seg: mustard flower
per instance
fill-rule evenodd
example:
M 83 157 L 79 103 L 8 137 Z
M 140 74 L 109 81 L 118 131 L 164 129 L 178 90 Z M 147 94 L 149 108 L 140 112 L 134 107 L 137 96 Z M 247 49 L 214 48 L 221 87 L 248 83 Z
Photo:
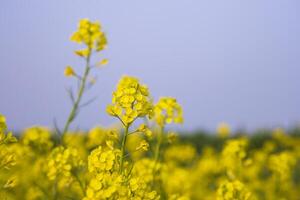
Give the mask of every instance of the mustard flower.
M 140 150 L 147 151 L 149 150 L 149 143 L 147 141 L 143 140 L 142 140 L 140 144 L 136 149 L 136 150 Z
M 0 113 L 0 145 L 3 144 L 7 144 L 17 142 L 17 140 L 12 134 L 12 133 L 7 131 L 6 119 L 5 116 Z
M 113 94 L 112 104 L 108 105 L 107 109 L 107 113 L 111 115 L 119 118 L 125 126 L 129 126 L 133 121 L 140 117 L 150 116 L 152 111 L 152 103 L 150 98 L 148 89 L 146 85 L 142 85 L 137 78 L 127 76 L 123 76 L 119 82 L 116 90 Z
M 233 180 L 237 176 L 246 159 L 245 159 L 247 154 L 246 149 L 248 141 L 243 138 L 239 138 L 241 139 L 236 139 L 228 140 L 225 145 L 225 146 L 222 151 L 222 164 L 226 170 L 228 176 L 232 178 Z
M 143 124 L 141 124 L 137 129 L 135 132 L 139 132 L 143 133 L 149 138 L 151 138 L 153 134 L 149 127 L 147 125 Z
M 178 137 L 179 136 L 175 133 L 174 132 L 170 132 L 169 134 L 168 132 L 167 138 L 169 143 L 174 143 Z
M 64 71 L 64 75 L 67 77 L 75 76 L 75 72 L 71 66 L 67 66 Z
M 85 44 L 87 47 L 87 49 L 79 50 L 75 52 L 78 56 L 86 57 L 90 54 L 92 50 L 99 51 L 100 51 L 106 48 L 107 44 L 107 40 L 105 35 L 103 31 L 102 32 L 101 24 L 98 22 L 91 22 L 90 20 L 86 19 L 81 19 L 79 23 L 77 31 L 73 33 L 73 34 L 70 39 L 74 42 L 81 44 Z
M 80 167 L 83 166 L 83 162 L 81 158 L 79 157 L 78 152 L 76 149 L 72 148 L 65 148 L 61 146 L 53 149 L 47 160 L 47 177 L 51 180 L 55 180 L 61 178 L 72 178 L 72 172 L 71 174 L 72 169 L 75 169 Z
M 169 97 L 161 97 L 158 102 L 154 107 L 154 117 L 156 121 L 160 126 L 164 126 L 165 124 L 176 123 L 182 123 L 183 121 L 183 113 L 182 108 L 175 98 Z
M 53 143 L 51 139 L 51 133 L 49 129 L 45 127 L 41 127 L 35 126 L 37 127 L 32 127 L 25 129 L 21 138 L 21 140 L 24 145 L 29 146 L 40 151 L 46 151 L 50 149 L 53 145 Z
M 113 169 L 118 167 L 118 163 L 117 160 L 120 155 L 118 154 L 120 154 L 119 150 L 105 149 L 101 146 L 97 147 L 99 148 L 94 149 L 88 157 L 88 166 L 89 172 L 92 172 L 96 173 L 105 171 L 109 171 Z
M 109 61 L 108 59 L 102 59 L 99 63 L 99 65 L 104 66 L 102 65 L 107 65 Z
M 232 199 L 239 200 L 250 200 L 251 198 L 251 194 L 247 189 L 243 183 L 237 180 L 232 182 L 228 181 L 227 181 L 220 185 L 217 192 L 217 200 L 234 200 Z
M 295 165 L 296 165 L 296 159 L 294 154 L 288 151 L 287 151 L 272 155 L 269 158 L 269 167 L 274 174 L 274 175 L 279 177 L 281 181 L 288 181 L 292 176 L 292 170 Z
M 228 137 L 230 135 L 231 129 L 230 131 L 230 126 L 226 123 L 223 122 L 219 124 L 217 128 L 217 132 L 218 136 L 222 137 L 225 138 L 223 137 Z

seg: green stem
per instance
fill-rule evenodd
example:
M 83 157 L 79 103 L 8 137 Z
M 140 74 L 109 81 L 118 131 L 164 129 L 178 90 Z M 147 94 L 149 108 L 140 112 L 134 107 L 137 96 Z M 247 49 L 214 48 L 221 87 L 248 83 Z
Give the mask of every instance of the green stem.
M 160 154 L 162 142 L 163 136 L 164 128 L 165 127 L 161 126 L 161 129 L 159 133 L 158 132 L 157 144 L 155 150 L 154 159 L 154 163 L 152 171 L 153 177 L 152 185 L 153 183 L 154 185 L 154 181 L 156 172 L 156 167 L 160 159 Z
M 86 59 L 86 65 L 84 74 L 81 80 L 80 86 L 76 99 L 74 103 L 71 111 L 69 115 L 63 130 L 61 140 L 64 137 L 68 130 L 70 125 L 75 118 L 76 115 L 79 107 L 80 102 L 86 86 L 86 82 L 88 77 L 88 75 L 90 71 L 90 54 L 89 54 Z
M 160 154 L 160 150 L 162 143 L 163 134 L 164 130 L 164 127 L 162 126 L 159 134 L 158 135 L 158 140 L 155 151 L 155 155 L 154 160 L 155 158 L 155 165 L 159 160 Z
M 57 183 L 57 179 L 56 178 L 54 184 L 53 188 L 54 186 L 53 190 L 55 191 L 53 191 L 54 197 L 53 195 L 53 200 L 58 200 L 59 195 L 58 192 Z
M 85 195 L 85 189 L 84 185 L 80 179 L 80 178 L 76 172 L 73 174 L 79 184 L 80 187 L 82 192 L 83 196 Z
M 129 125 L 127 125 L 126 127 L 125 125 L 125 130 L 122 142 L 121 151 L 120 166 L 120 173 L 123 173 L 123 169 L 125 154 L 125 149 L 127 137 L 128 135 Z

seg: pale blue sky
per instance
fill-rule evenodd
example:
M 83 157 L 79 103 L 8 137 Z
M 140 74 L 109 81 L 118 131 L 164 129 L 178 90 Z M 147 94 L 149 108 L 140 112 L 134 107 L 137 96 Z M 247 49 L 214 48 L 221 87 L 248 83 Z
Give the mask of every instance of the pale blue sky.
M 70 34 L 75 30 L 79 19 L 86 18 L 93 20 L 100 20 L 108 37 L 109 47 L 102 55 L 110 59 L 110 65 L 97 73 L 99 80 L 96 87 L 89 92 L 88 97 L 98 96 L 97 101 L 83 110 L 73 127 L 87 128 L 99 124 L 107 125 L 115 121 L 105 114 L 105 106 L 110 102 L 111 93 L 120 77 L 124 74 L 136 76 L 148 85 L 154 98 L 161 96 L 175 96 L 183 106 L 185 113 L 185 123 L 182 128 L 191 130 L 197 128 L 214 129 L 219 122 L 226 121 L 236 128 L 241 127 L 252 129 L 260 127 L 292 126 L 300 121 L 300 2 L 296 0 L 228 0 L 224 1 L 210 0 L 153 0 L 149 1 L 133 0 L 119 1 L 109 0 L 47 0 L 2 0 L 0 4 L 0 75 L 1 85 L 0 112 L 6 115 L 10 128 L 19 129 L 37 124 L 51 126 L 55 116 L 62 126 L 70 109 L 70 103 L 64 89 L 74 83 L 63 76 L 63 68 L 70 63 L 78 71 L 84 64 L 71 52 L 79 46 L 68 41 Z

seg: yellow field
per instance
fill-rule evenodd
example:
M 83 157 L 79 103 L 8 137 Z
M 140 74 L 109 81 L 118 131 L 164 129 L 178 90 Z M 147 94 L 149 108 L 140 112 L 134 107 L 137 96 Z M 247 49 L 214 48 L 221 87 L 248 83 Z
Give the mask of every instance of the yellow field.
M 84 49 L 76 50 L 75 54 L 80 57 L 86 62 L 84 74 L 77 74 L 73 67 L 67 66 L 64 72 L 65 76 L 75 79 L 81 84 L 76 93 L 70 92 L 73 106 L 62 130 L 51 130 L 45 127 L 31 127 L 24 130 L 16 139 L 7 127 L 5 116 L 0 115 L 0 200 L 22 199 L 27 200 L 65 200 L 70 199 L 79 200 L 115 200 L 119 199 L 148 200 L 160 199 L 181 200 L 195 199 L 204 200 L 250 200 L 254 199 L 281 200 L 300 200 L 300 138 L 286 134 L 282 129 L 274 130 L 271 138 L 263 143 L 261 147 L 249 148 L 249 137 L 245 136 L 235 137 L 230 137 L 230 127 L 226 124 L 220 124 L 217 131 L 218 137 L 222 142 L 221 150 L 212 145 L 207 145 L 200 151 L 194 146 L 181 140 L 177 134 L 169 131 L 168 124 L 180 124 L 184 122 L 183 109 L 176 99 L 172 97 L 162 97 L 157 101 L 153 100 L 149 88 L 137 78 L 128 76 L 122 76 L 112 96 L 112 102 L 107 107 L 106 113 L 114 118 L 120 125 L 112 127 L 96 127 L 86 132 L 73 132 L 68 129 L 78 114 L 81 107 L 81 100 L 87 88 L 96 83 L 90 76 L 93 70 L 107 64 L 108 60 L 104 58 L 95 64 L 90 64 L 91 56 L 97 55 L 106 48 L 107 40 L 100 24 L 84 19 L 79 22 L 78 30 L 71 36 L 71 40 L 84 46 Z

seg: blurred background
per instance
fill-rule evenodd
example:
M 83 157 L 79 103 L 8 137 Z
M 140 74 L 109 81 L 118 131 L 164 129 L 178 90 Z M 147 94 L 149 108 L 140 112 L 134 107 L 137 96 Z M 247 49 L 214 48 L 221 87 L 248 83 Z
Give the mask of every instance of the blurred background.
M 84 68 L 84 62 L 72 53 L 80 46 L 69 41 L 69 36 L 76 30 L 78 19 L 85 18 L 101 21 L 109 42 L 108 49 L 103 53 L 102 58 L 109 58 L 109 64 L 97 72 L 97 84 L 88 93 L 84 100 L 97 97 L 96 101 L 82 110 L 73 127 L 89 128 L 99 124 L 108 125 L 116 121 L 105 113 L 105 107 L 111 100 L 111 93 L 120 77 L 125 74 L 139 77 L 141 81 L 148 85 L 155 100 L 162 96 L 175 96 L 184 108 L 185 124 L 179 128 L 183 130 L 194 130 L 199 129 L 214 130 L 219 123 L 225 121 L 234 129 L 254 130 L 258 128 L 292 127 L 297 125 L 300 120 L 300 58 L 299 54 L 300 50 L 300 2 L 291 0 L 206 1 L 192 0 L 181 1 L 167 0 L 140 1 L 136 0 L 120 1 L 88 0 L 90 1 L 68 0 L 61 1 L 57 0 L 46 1 L 30 0 L 2 0 L 0 4 L 0 75 L 1 85 L 0 112 L 7 117 L 9 127 L 16 130 L 35 125 L 53 126 L 53 118 L 57 119 L 59 126 L 63 125 L 71 108 L 66 89 L 71 86 L 76 87 L 75 81 L 64 77 L 63 72 L 65 66 L 72 65 L 77 72 Z

